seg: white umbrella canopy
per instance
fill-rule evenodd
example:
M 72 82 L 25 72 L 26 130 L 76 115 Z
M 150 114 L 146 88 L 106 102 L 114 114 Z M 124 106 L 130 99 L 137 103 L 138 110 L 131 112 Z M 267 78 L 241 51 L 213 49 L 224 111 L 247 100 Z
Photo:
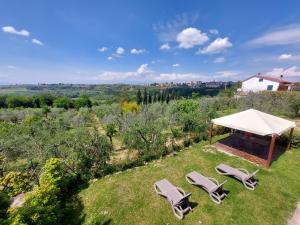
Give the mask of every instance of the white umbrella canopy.
M 243 131 L 252 133 L 264 136 L 266 135 L 270 135 L 274 134 L 278 135 L 278 136 L 292 128 L 296 127 L 296 123 L 279 117 L 278 117 L 253 109 L 249 109 L 244 111 L 230 115 L 214 119 L 212 121 L 213 124 L 219 125 L 230 128 Z

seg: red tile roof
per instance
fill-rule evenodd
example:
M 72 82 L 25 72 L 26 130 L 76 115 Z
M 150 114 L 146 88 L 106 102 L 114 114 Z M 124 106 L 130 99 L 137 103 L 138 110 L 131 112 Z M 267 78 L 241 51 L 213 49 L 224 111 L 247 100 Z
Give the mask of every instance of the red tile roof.
M 278 78 L 267 76 L 259 75 L 255 75 L 253 76 L 252 76 L 244 80 L 245 81 L 250 79 L 254 77 L 265 79 L 271 81 L 277 82 L 277 83 L 289 85 L 289 84 L 293 84 L 294 83 L 286 80 L 280 79 L 282 78 Z

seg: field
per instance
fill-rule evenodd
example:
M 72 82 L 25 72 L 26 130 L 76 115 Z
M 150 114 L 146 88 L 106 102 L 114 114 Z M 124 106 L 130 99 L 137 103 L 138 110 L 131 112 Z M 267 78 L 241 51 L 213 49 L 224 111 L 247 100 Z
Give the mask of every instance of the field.
M 293 149 L 286 153 L 273 163 L 271 169 L 267 170 L 262 168 L 258 174 L 259 185 L 255 191 L 248 191 L 242 185 L 234 179 L 220 176 L 215 172 L 214 167 L 220 163 L 225 163 L 238 167 L 243 167 L 251 171 L 256 170 L 256 166 L 244 160 L 221 153 L 206 147 L 207 142 L 203 142 L 186 149 L 174 156 L 170 156 L 165 159 L 152 162 L 145 166 L 108 176 L 98 180 L 91 181 L 89 187 L 81 191 L 78 196 L 82 202 L 83 210 L 79 218 L 74 215 L 74 224 L 81 222 L 85 224 L 157 224 L 209 224 L 256 225 L 286 224 L 295 208 L 300 196 L 299 184 L 300 180 L 299 170 L 300 162 L 300 149 Z M 167 201 L 154 193 L 153 183 L 165 177 L 176 185 L 181 187 L 187 192 L 193 192 L 190 200 L 194 212 L 188 213 L 182 222 L 175 218 Z M 204 191 L 187 183 L 184 178 L 185 174 L 194 170 L 199 171 L 207 176 L 211 176 L 220 181 L 226 179 L 225 190 L 229 191 L 228 195 L 220 206 L 213 203 Z

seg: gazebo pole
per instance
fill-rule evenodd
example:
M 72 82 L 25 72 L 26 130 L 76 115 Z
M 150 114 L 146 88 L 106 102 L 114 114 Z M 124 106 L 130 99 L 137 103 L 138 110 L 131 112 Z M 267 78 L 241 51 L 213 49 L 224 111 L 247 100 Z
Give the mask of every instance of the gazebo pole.
M 271 163 L 274 150 L 275 146 L 276 134 L 272 134 L 272 137 L 271 142 L 269 148 L 267 163 L 267 167 L 268 169 Z
M 213 124 L 211 121 L 210 125 L 209 134 L 209 142 L 211 146 L 212 143 L 212 134 L 213 128 Z
M 288 151 L 291 147 L 292 138 L 293 134 L 294 128 L 291 128 L 290 132 L 289 137 L 287 148 Z

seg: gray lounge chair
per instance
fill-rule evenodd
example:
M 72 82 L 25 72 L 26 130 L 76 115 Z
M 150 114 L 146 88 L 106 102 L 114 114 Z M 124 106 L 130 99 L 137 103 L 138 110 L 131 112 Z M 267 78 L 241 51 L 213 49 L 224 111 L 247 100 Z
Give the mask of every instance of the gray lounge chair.
M 189 183 L 194 185 L 199 186 L 207 192 L 211 198 L 213 202 L 217 203 L 215 204 L 220 204 L 224 198 L 225 198 L 226 194 L 223 189 L 223 185 L 228 181 L 224 181 L 223 183 L 219 184 L 217 180 L 213 178 L 209 177 L 206 177 L 201 174 L 197 172 L 194 171 L 186 175 L 186 179 Z
M 190 207 L 188 199 L 191 194 L 191 193 L 186 194 L 181 188 L 175 186 L 165 179 L 158 181 L 154 184 L 154 188 L 156 192 L 157 193 L 162 196 L 166 198 L 169 202 L 171 204 L 172 210 L 175 216 L 179 219 L 183 219 L 184 215 L 185 214 L 192 210 L 192 208 Z
M 257 182 L 254 178 L 254 177 L 259 170 L 254 171 L 256 172 L 250 173 L 245 169 L 241 168 L 234 168 L 230 166 L 224 164 L 220 164 L 215 168 L 218 173 L 222 175 L 231 176 L 241 181 L 246 188 L 250 190 L 254 190 L 257 184 Z

